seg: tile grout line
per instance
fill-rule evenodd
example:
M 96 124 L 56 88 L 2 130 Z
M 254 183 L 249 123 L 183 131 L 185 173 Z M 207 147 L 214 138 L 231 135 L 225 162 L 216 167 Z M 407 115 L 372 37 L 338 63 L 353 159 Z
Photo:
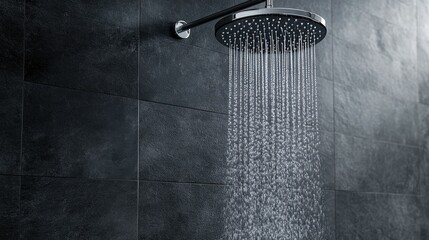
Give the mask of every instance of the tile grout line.
M 419 82 L 418 76 L 419 74 L 419 70 L 418 57 L 419 53 L 418 49 L 419 43 L 418 44 L 419 38 L 419 20 L 418 9 L 417 4 L 418 6 L 418 0 L 416 0 L 415 3 L 414 7 L 415 11 L 416 37 L 416 56 L 415 54 L 416 60 L 417 82 Z M 420 150 L 418 174 L 418 188 L 419 198 L 422 198 L 422 178 L 422 174 L 421 167 L 425 159 L 424 158 L 424 150 Z M 420 133 L 421 129 L 420 118 L 421 120 L 420 115 L 419 106 L 417 106 L 417 111 L 418 117 L 417 115 L 418 123 L 418 132 Z M 419 136 L 419 143 L 420 147 L 424 148 L 423 139 L 422 140 Z M 420 103 L 419 88 L 417 90 L 417 102 Z
M 228 184 L 223 183 L 219 183 L 201 182 L 190 182 L 182 181 L 184 182 L 177 181 L 159 180 L 140 180 L 138 181 L 149 183 L 154 183 L 171 184 L 180 184 L 197 185 L 202 185 L 217 186 L 221 187 L 228 186 Z
M 168 106 L 176 107 L 186 109 L 198 111 L 209 113 L 220 115 L 227 116 L 229 115 L 226 113 L 219 112 L 208 110 L 202 109 L 191 107 L 182 106 L 173 104 L 160 102 L 156 101 L 148 100 L 138 100 L 141 101 L 149 103 L 153 103 Z
M 104 92 L 90 91 L 90 90 L 74 88 L 49 84 L 37 82 L 25 81 L 24 83 L 56 88 L 59 88 L 65 90 L 76 91 L 84 93 L 98 94 L 112 97 L 116 97 L 131 100 L 136 100 L 149 103 L 154 103 L 156 104 L 169 106 L 187 109 L 204 112 L 227 116 L 227 113 L 225 113 L 209 110 L 192 107 L 185 106 L 168 103 L 137 98 L 120 95 Z
M 336 121 L 335 116 L 335 84 L 334 69 L 333 64 L 334 66 L 334 41 L 332 41 L 331 48 L 331 69 L 332 87 L 333 93 L 332 91 L 333 111 L 333 143 L 333 160 L 334 162 L 333 167 L 334 177 L 334 187 L 333 185 L 334 193 L 334 214 L 333 218 L 334 222 L 334 239 L 338 238 L 337 237 L 337 209 L 336 180 L 337 182 L 336 175 L 336 130 L 335 126 Z M 331 24 L 333 25 L 334 20 L 333 7 L 333 3 L 331 3 L 335 0 L 331 0 L 330 2 Z M 334 32 L 332 32 L 332 37 L 334 37 Z
M 423 178 L 423 169 L 421 166 L 425 164 L 424 163 L 426 159 L 425 154 L 426 156 L 427 149 L 424 137 L 422 138 L 419 137 L 419 144 L 421 148 L 420 153 L 420 166 L 419 170 L 418 174 L 419 174 L 418 190 L 419 194 L 419 198 L 421 202 L 427 197 L 427 195 L 423 193 L 427 191 L 422 189 L 425 185 L 426 184 L 422 184 Z M 420 72 L 419 63 L 418 65 L 419 54 L 420 54 L 418 50 L 419 46 L 419 42 L 421 38 L 419 37 L 420 33 L 419 26 L 420 26 L 419 15 L 419 10 L 418 6 L 419 4 L 419 0 L 415 0 L 415 4 L 416 30 L 416 66 L 417 74 L 418 76 Z M 422 126 L 420 122 L 421 117 L 420 119 L 422 113 L 419 110 L 419 105 L 418 108 L 418 118 L 419 120 L 418 129 L 420 133 L 422 129 Z M 420 102 L 420 98 L 419 89 L 417 89 L 417 98 L 418 104 L 420 104 L 424 106 L 429 106 L 429 105 Z M 425 209 L 424 208 L 419 210 L 421 211 Z M 417 78 L 417 83 L 419 80 L 417 76 Z
M 5 174 L 0 174 L 0 176 L 18 177 L 25 178 L 42 178 L 59 179 L 81 181 L 103 181 L 110 182 L 108 181 L 130 182 L 134 182 L 139 180 L 136 179 L 130 179 L 98 178 L 94 178 L 72 177 L 46 176 L 32 175 L 27 175 Z M 351 190 L 343 189 L 322 189 L 322 191 L 327 192 L 340 192 L 351 193 L 364 194 L 385 195 L 402 196 L 419 197 L 419 194 L 408 193 L 390 192 L 368 191 Z M 207 185 L 214 186 L 223 187 L 228 186 L 228 184 L 222 183 L 198 182 L 175 181 L 161 180 L 151 180 L 143 179 L 138 182 L 169 184 Z
M 23 0 L 23 20 L 22 24 L 23 28 L 23 33 L 22 37 L 23 41 L 22 46 L 22 55 L 23 59 L 22 60 L 22 72 L 21 95 L 21 121 L 20 144 L 20 154 L 19 159 L 20 163 L 19 170 L 19 184 L 18 201 L 19 201 L 18 205 L 19 209 L 18 221 L 18 238 L 20 238 L 21 234 L 21 226 L 22 208 L 21 210 L 22 204 L 22 176 L 23 154 L 23 140 L 24 118 L 24 98 L 25 90 L 24 86 L 25 78 L 25 72 L 26 50 L 26 28 L 25 24 L 26 20 L 26 0 Z
M 38 175 L 30 175 L 10 174 L 6 174 L 0 173 L 0 176 L 11 177 L 37 178 L 42 178 L 61 179 L 78 180 L 99 181 L 111 181 L 132 182 L 138 181 L 145 182 L 170 183 L 175 184 L 191 184 L 214 185 L 225 186 L 228 185 L 224 183 L 208 182 L 202 182 L 180 181 L 159 180 L 141 179 L 140 180 L 134 179 L 117 178 L 87 177 L 82 177 L 64 176 L 60 176 Z M 329 189 L 323 189 L 326 190 L 331 190 Z
M 137 172 L 137 177 L 136 202 L 137 200 L 136 207 L 136 239 L 138 240 L 139 238 L 139 208 L 140 204 L 139 203 L 140 199 L 139 195 L 140 195 L 140 143 L 140 50 L 141 52 L 140 45 L 140 39 L 141 35 L 140 31 L 141 25 L 141 16 L 142 0 L 138 0 L 139 5 L 137 26 L 138 32 L 137 41 L 138 39 L 137 48 L 137 166 L 136 170 Z

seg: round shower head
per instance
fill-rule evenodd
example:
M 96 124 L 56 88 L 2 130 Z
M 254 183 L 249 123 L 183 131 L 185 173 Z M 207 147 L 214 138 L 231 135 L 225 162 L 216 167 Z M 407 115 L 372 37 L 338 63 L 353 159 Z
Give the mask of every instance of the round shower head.
M 275 45 L 282 46 L 277 48 L 290 50 L 299 48 L 300 45 L 305 44 L 313 45 L 319 42 L 325 37 L 327 32 L 326 25 L 326 21 L 319 15 L 303 10 L 287 8 L 265 8 L 259 9 L 242 11 L 223 18 L 215 25 L 215 34 L 218 41 L 222 44 L 228 47 L 254 49 L 276 49 Z

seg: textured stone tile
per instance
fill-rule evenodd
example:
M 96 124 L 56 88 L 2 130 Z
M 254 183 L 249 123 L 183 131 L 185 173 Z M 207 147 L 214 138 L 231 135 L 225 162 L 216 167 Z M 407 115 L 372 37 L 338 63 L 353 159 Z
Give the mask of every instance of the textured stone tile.
M 316 73 L 318 77 L 322 77 L 327 79 L 329 80 L 333 80 L 334 76 L 333 75 L 333 67 L 332 69 L 333 61 L 333 38 L 331 33 L 329 29 L 328 30 L 328 35 L 320 42 L 316 45 L 316 63 L 317 71 Z
M 79 0 L 64 1 L 46 0 L 26 0 L 26 6 L 30 8 L 38 8 L 38 10 L 48 14 L 56 13 L 62 15 L 67 15 L 92 19 L 100 22 L 127 28 L 137 28 L 139 23 L 139 0 L 95 0 L 91 1 Z
M 225 182 L 227 133 L 227 116 L 219 114 L 153 103 L 141 102 L 140 105 L 140 179 L 149 180 L 220 183 Z
M 381 53 L 373 51 L 369 48 L 360 46 L 343 40 L 338 38 L 334 38 L 334 51 L 333 55 L 334 63 L 333 68 L 334 82 L 349 86 L 354 89 L 371 90 L 394 96 L 399 99 L 416 102 L 418 99 L 418 85 L 416 79 L 416 60 L 408 59 L 399 55 L 393 58 Z
M 223 186 L 213 185 L 186 184 L 151 182 L 144 182 L 140 181 L 139 204 L 139 239 L 153 239 L 166 240 L 171 239 L 198 240 L 203 239 L 207 240 L 214 239 L 220 239 L 223 233 L 224 224 L 223 215 L 223 199 L 225 190 Z
M 20 197 L 20 177 L 14 176 L 0 176 L 0 233 L 0 238 L 2 239 L 15 240 L 19 239 L 19 227 Z
M 421 152 L 419 148 L 381 142 L 338 134 L 337 133 L 335 142 L 336 164 L 336 189 L 340 190 L 344 190 L 368 192 L 385 192 L 394 193 L 419 194 L 419 170 L 421 159 Z
M 328 191 L 324 190 L 323 193 L 322 199 L 323 203 L 323 209 L 324 219 L 322 223 L 324 234 L 322 239 L 331 240 L 335 240 L 335 192 L 333 191 Z
M 216 20 L 212 22 L 191 29 L 191 36 L 187 39 L 175 39 L 173 32 L 174 23 L 179 20 L 183 20 L 189 23 L 190 22 L 196 20 L 227 8 L 233 6 L 233 0 L 209 0 L 203 1 L 181 0 L 176 0 L 173 5 L 170 1 L 146 0 L 141 2 L 141 29 L 143 32 L 150 33 L 151 37 L 159 41 L 163 39 L 169 39 L 173 40 L 177 43 L 184 43 L 180 46 L 185 49 L 189 48 L 187 44 L 224 53 L 228 53 L 228 49 L 219 43 L 217 41 L 215 37 L 215 27 Z
M 418 106 L 419 124 L 419 135 L 421 142 L 421 146 L 425 149 L 429 149 L 429 106 L 423 104 L 419 104 Z
M 418 16 L 417 14 L 418 21 L 418 25 L 417 50 L 417 60 L 419 91 L 419 101 L 424 104 L 429 105 L 429 70 L 428 66 L 429 62 L 429 25 L 425 17 L 428 12 L 429 14 L 429 2 L 422 0 L 418 0 Z
M 319 120 L 320 128 L 321 130 L 333 132 L 334 130 L 334 120 L 333 118 L 334 106 L 333 99 L 334 101 L 333 94 L 333 82 L 322 79 L 318 79 L 319 85 L 318 95 L 319 99 Z
M 429 106 L 429 67 L 428 69 L 429 61 L 429 38 L 427 39 L 423 39 L 419 37 L 417 42 L 418 42 L 417 46 L 418 50 L 417 59 L 418 78 L 419 96 L 419 102 L 423 104 L 425 104 Z
M 422 39 L 429 41 L 429 24 L 427 20 L 427 14 L 429 11 L 429 2 L 426 0 L 417 0 L 417 20 L 418 36 Z
M 137 183 L 133 181 L 80 180 L 76 179 L 56 178 L 22 177 L 21 205 L 21 239 L 117 239 L 136 239 L 137 229 L 137 217 L 136 213 L 137 205 Z
M 429 238 L 429 200 L 428 195 L 424 195 L 426 196 L 421 197 L 421 238 L 422 240 L 427 239 Z
M 0 4 L 0 47 L 1 51 L 0 58 L 0 174 L 19 174 L 20 163 L 21 125 L 22 85 L 23 73 L 22 61 L 23 55 L 23 40 L 24 0 L 3 0 Z
M 334 16 L 333 25 L 336 38 L 334 38 L 334 77 L 337 82 L 364 89 L 369 89 L 395 95 L 396 97 L 407 100 L 416 101 L 418 89 L 417 82 L 415 81 L 416 73 L 416 61 L 417 57 L 416 46 L 416 38 L 415 19 L 409 19 L 404 26 L 389 22 L 379 16 L 375 16 L 365 7 L 372 4 L 377 6 L 368 7 L 372 10 L 382 8 L 390 1 L 342 1 L 335 0 L 332 11 Z M 385 11 L 386 16 L 394 15 L 388 11 L 408 11 L 410 7 L 397 1 L 391 3 L 388 7 L 377 12 L 381 13 Z M 393 17 L 385 17 L 397 20 L 397 16 Z M 399 6 L 406 6 L 399 10 Z M 364 9 L 364 11 L 356 10 L 360 8 Z
M 18 80 L 22 80 L 22 67 L 23 45 L 23 37 L 24 31 L 23 27 L 24 15 L 24 0 L 2 0 L 0 4 L 0 45 L 1 49 L 0 60 L 0 78 L 3 79 L 17 78 Z
M 140 83 L 140 99 L 188 107 L 225 113 L 227 112 L 228 90 L 228 56 L 224 54 L 219 53 L 193 46 L 180 44 L 174 41 L 165 40 L 161 41 L 152 35 L 143 34 L 141 40 Z
M 408 28 L 414 28 L 416 20 L 415 16 L 416 14 L 416 0 L 380 0 L 376 1 L 370 0 L 362 0 L 358 1 L 350 0 L 332 0 L 332 9 L 334 17 L 333 22 L 335 20 L 335 16 L 338 14 L 337 9 L 343 9 L 348 8 L 356 12 L 365 12 L 371 15 L 381 19 L 387 22 L 394 24 L 399 27 Z
M 47 176 L 104 178 L 116 178 L 135 179 L 137 174 L 137 142 L 138 138 L 137 129 L 137 100 L 101 94 L 97 94 L 27 83 L 25 87 L 23 145 L 23 173 L 32 175 Z
M 384 19 L 372 14 L 367 9 L 368 5 L 382 5 L 386 4 L 386 0 L 376 1 L 352 1 L 348 0 L 344 1 L 335 0 L 335 4 L 333 4 L 333 14 L 334 18 L 333 25 L 333 31 L 335 36 L 361 48 L 367 49 L 371 52 L 385 55 L 390 59 L 398 60 L 403 64 L 414 64 L 416 60 L 416 38 L 417 34 L 416 27 L 416 20 L 413 16 L 415 10 L 413 6 L 408 6 L 397 1 L 388 1 L 392 3 L 388 7 L 382 6 L 377 6 L 377 8 L 385 7 L 384 9 L 375 11 L 378 13 L 383 13 L 387 15 L 393 15 Z M 406 18 L 404 22 L 397 23 L 398 17 L 398 11 Z M 406 14 L 407 11 L 411 11 L 412 14 Z M 395 12 L 390 13 L 386 13 L 390 10 Z M 393 22 L 389 22 L 392 18 Z
M 420 193 L 422 197 L 427 198 L 429 199 L 429 150 L 422 150 L 422 159 L 420 167 Z M 429 211 L 429 207 L 428 205 L 428 209 Z M 429 226 L 429 222 L 428 220 L 428 224 Z M 429 214 L 428 217 L 429 219 Z
M 20 174 L 20 163 L 21 141 L 22 94 L 22 81 L 14 79 L 2 78 L 0 76 L 0 173 L 5 174 Z
M 71 88 L 137 98 L 138 48 L 138 32 L 136 28 L 119 27 L 84 17 L 76 17 L 69 14 L 62 14 L 36 7 L 27 7 L 26 12 L 26 42 L 25 77 L 26 81 Z M 47 7 L 60 6 L 46 2 Z M 67 9 L 68 4 L 64 4 L 61 8 Z
M 321 176 L 323 188 L 332 190 L 335 189 L 335 163 L 334 140 L 334 134 L 331 132 L 320 131 L 321 138 L 320 147 L 319 153 L 320 151 L 321 167 Z
M 420 239 L 420 224 L 419 201 L 417 196 L 403 195 L 373 194 L 363 193 L 338 191 L 336 194 L 336 240 L 355 239 L 388 239 L 401 240 L 405 239 L 416 240 Z
M 419 129 L 417 104 L 411 102 L 398 100 L 392 97 L 387 96 L 374 91 L 351 88 L 337 84 L 336 83 L 334 91 L 335 93 L 334 105 L 335 127 L 336 132 L 349 135 L 373 138 L 379 140 L 387 141 L 415 146 L 419 146 Z

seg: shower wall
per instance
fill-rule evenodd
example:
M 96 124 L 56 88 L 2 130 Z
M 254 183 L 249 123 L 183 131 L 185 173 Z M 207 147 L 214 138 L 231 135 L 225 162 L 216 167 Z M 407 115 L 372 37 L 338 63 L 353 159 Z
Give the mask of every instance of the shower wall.
M 223 219 L 221 212 L 225 187 L 225 150 L 227 127 L 228 50 L 215 41 L 213 23 L 193 29 L 190 39 L 178 40 L 171 38 L 170 25 L 179 19 L 193 20 L 230 6 L 240 0 L 169 1 L 165 0 L 110 0 L 106 1 L 0 0 L 0 209 L 0 239 L 219 239 L 222 233 Z M 429 239 L 429 24 L 425 19 L 429 11 L 429 0 L 324 0 L 320 1 L 276 0 L 275 6 L 309 9 L 327 18 L 328 36 L 317 47 L 320 98 L 324 201 L 328 239 Z

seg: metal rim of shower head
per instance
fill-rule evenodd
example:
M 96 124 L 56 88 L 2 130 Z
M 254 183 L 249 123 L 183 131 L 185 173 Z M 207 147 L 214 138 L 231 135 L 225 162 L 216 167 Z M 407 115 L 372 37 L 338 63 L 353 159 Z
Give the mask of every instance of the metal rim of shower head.
M 277 27 L 286 26 L 285 24 L 292 22 L 288 27 L 295 25 L 300 25 L 291 30 L 292 31 L 305 30 L 305 27 L 312 26 L 312 30 L 314 29 L 316 33 L 314 41 L 314 45 L 323 40 L 327 33 L 326 22 L 324 18 L 317 14 L 311 12 L 298 9 L 288 8 L 262 8 L 258 9 L 246 10 L 232 14 L 221 19 L 215 24 L 215 35 L 218 41 L 225 46 L 229 47 L 230 42 L 229 38 L 236 35 L 233 34 L 240 34 L 247 29 L 242 29 L 248 27 L 247 31 L 253 31 L 251 22 L 256 22 L 255 25 L 259 22 L 270 21 L 270 20 L 278 22 Z M 260 19 L 264 18 L 263 21 Z

